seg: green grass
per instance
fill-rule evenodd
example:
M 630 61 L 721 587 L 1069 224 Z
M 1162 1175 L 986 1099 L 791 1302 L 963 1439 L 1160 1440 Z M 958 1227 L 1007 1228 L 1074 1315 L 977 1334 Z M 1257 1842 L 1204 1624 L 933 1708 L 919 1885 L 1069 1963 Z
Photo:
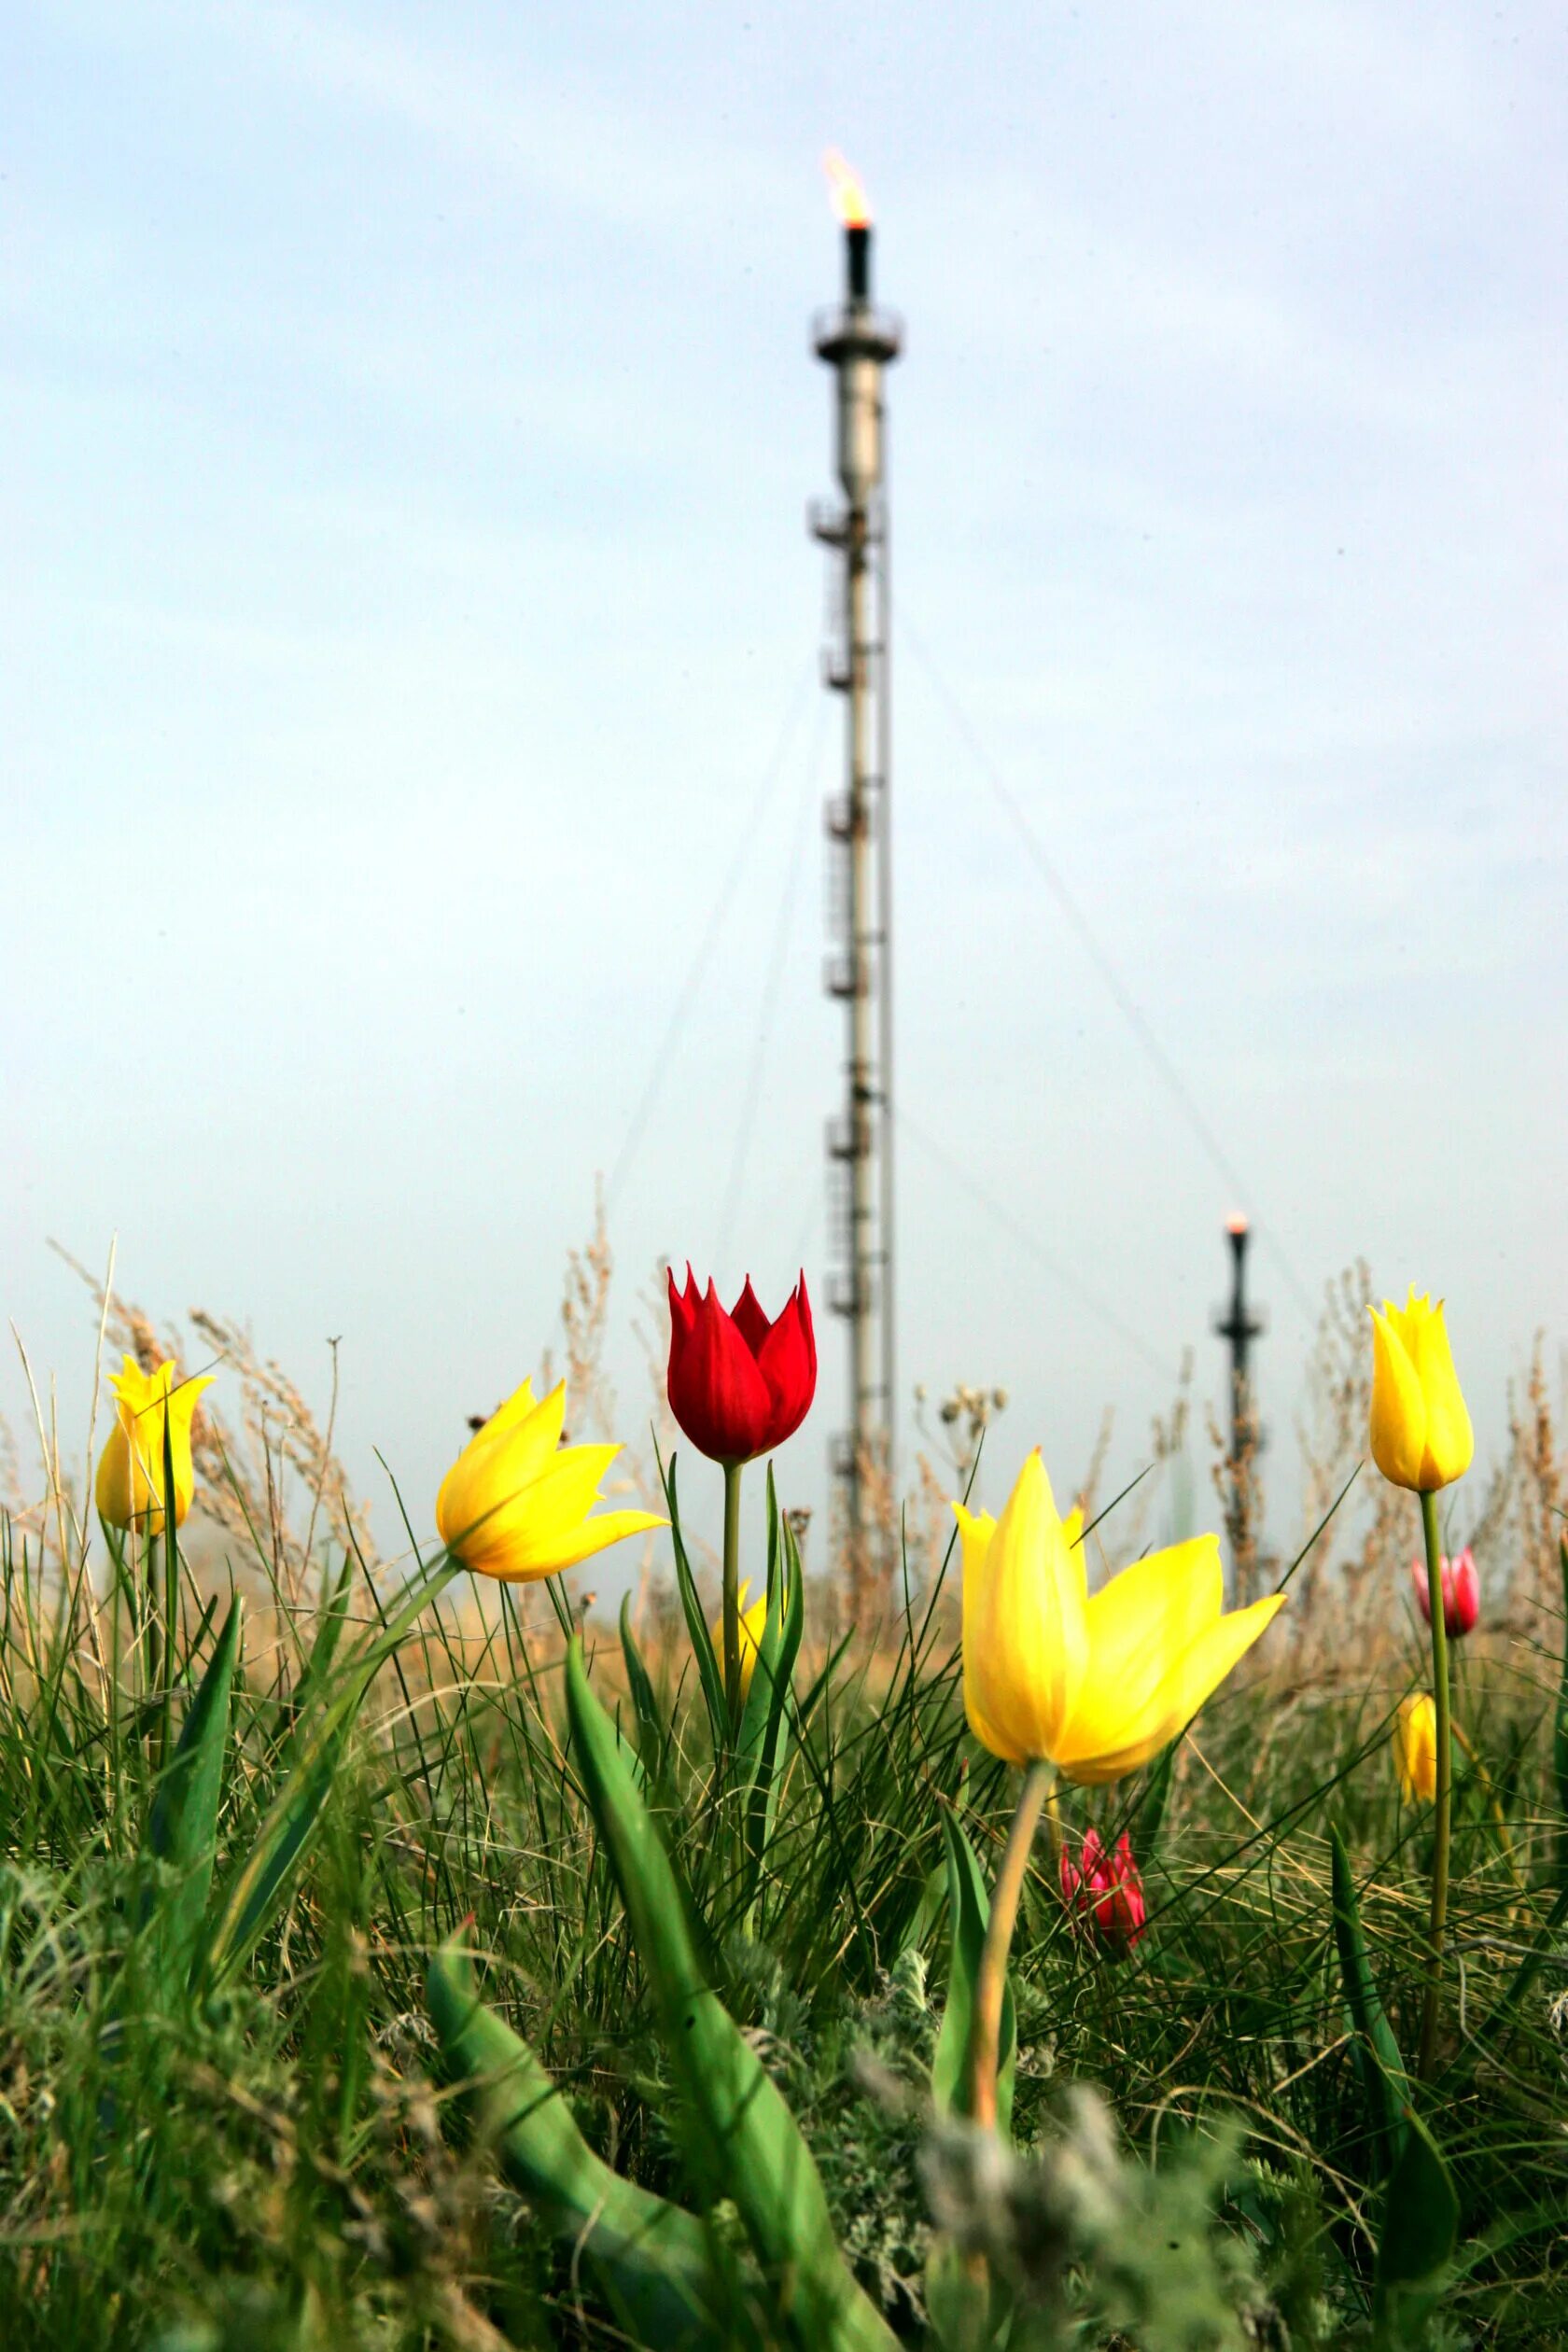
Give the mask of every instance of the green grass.
M 625 2344 L 615 2305 L 523 2169 L 509 2175 L 448 2067 L 426 2002 L 429 1954 L 463 1926 L 485 1998 L 554 2075 L 588 2143 L 628 2180 L 703 2211 L 743 2336 L 790 2343 L 787 2293 L 758 2261 L 732 2151 L 702 2147 L 700 2105 L 623 1900 L 623 1877 L 567 1719 L 562 1641 L 525 1632 L 509 1602 L 486 1635 L 450 1583 L 381 1656 L 395 1599 L 348 1562 L 336 1654 L 310 1660 L 323 1620 L 281 1602 L 275 1645 L 256 1611 L 235 1669 L 209 1835 L 197 1798 L 150 1841 L 157 1710 L 141 1703 L 123 1612 L 120 1682 L 98 1670 L 80 1583 L 40 1585 L 35 1557 L 7 1530 L 0 1646 L 0 2308 L 7 2348 Z M 1420 2017 L 1426 1815 L 1398 1805 L 1386 1723 L 1419 1659 L 1341 1659 L 1335 1686 L 1293 1688 L 1288 1610 L 1253 1674 L 1219 1693 L 1179 1756 L 1156 1833 L 1144 1785 L 1062 1795 L 1069 1827 L 1136 1825 L 1151 1918 L 1135 1953 L 1114 1961 L 1071 1930 L 1042 1841 L 1015 1943 L 1016 2160 L 991 2165 L 956 2120 L 932 2118 L 929 2081 L 950 1969 L 943 1815 L 960 1822 L 990 1878 L 1015 1789 L 965 1730 L 945 1605 L 910 1617 L 878 1652 L 823 1659 L 807 1625 L 777 1809 L 760 1873 L 748 1871 L 745 1792 L 716 1788 L 709 1718 L 684 1640 L 655 1658 L 640 1722 L 616 1634 L 594 1632 L 588 1671 L 685 1890 L 698 1965 L 805 2134 L 847 2260 L 896 2336 L 924 2342 L 928 2303 L 959 2342 L 932 2224 L 987 2258 L 1016 2299 L 1011 2345 L 1335 2345 L 1371 2341 L 1374 2264 L 1389 2211 L 1375 2085 L 1350 2029 L 1331 1904 L 1330 1827 L 1347 1841 L 1377 1995 L 1408 2064 Z M 1564 1989 L 1567 1831 L 1552 1757 L 1561 1626 L 1548 1619 L 1506 1661 L 1465 1657 L 1455 1706 L 1488 1778 L 1462 1757 L 1439 2079 L 1416 2101 L 1460 2202 L 1455 2261 L 1384 2324 L 1386 2341 L 1534 2346 L 1568 2342 L 1568 2090 L 1554 2004 Z M 175 1717 L 186 1723 L 223 1620 L 187 1589 Z

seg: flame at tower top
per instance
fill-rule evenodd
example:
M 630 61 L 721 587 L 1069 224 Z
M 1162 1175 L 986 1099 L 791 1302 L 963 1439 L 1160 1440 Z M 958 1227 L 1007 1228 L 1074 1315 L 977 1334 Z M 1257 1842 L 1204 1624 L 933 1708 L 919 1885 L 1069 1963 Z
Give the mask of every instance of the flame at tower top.
M 832 201 L 842 225 L 847 230 L 865 230 L 871 226 L 871 213 L 863 184 L 839 150 L 830 147 L 823 156 L 823 167 L 829 180 Z

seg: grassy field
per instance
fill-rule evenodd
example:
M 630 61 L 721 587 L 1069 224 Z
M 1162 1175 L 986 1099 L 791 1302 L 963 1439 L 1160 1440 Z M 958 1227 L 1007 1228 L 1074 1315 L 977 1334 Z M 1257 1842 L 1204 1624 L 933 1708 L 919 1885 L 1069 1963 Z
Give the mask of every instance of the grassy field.
M 969 1735 L 959 1697 L 953 1592 L 921 1560 L 873 1639 L 825 1640 L 826 1595 L 807 1578 L 799 1653 L 749 1759 L 717 1753 L 699 1639 L 669 1607 L 567 1645 L 570 1624 L 505 1602 L 481 1617 L 467 1576 L 358 1557 L 345 1494 L 288 1519 L 231 1447 L 220 1532 L 184 1587 L 169 1700 L 147 1671 L 146 1563 L 128 1555 L 119 1599 L 63 1482 L 48 1511 L 6 1523 L 0 1668 L 0 2311 L 12 2346 L 263 2347 L 855 2342 L 1175 2347 L 1568 2343 L 1567 1738 L 1554 1731 L 1564 1634 L 1541 1478 L 1527 1511 L 1494 1494 L 1489 1610 L 1455 1682 L 1461 1729 L 1449 1951 L 1435 2078 L 1414 2086 L 1431 1811 L 1401 1800 L 1389 1749 L 1393 1710 L 1424 1671 L 1407 1601 L 1415 1512 L 1331 1520 L 1271 1638 L 1159 1765 L 1108 1790 L 1063 1789 L 1028 1880 L 1010 1971 L 1016 2038 L 1010 2143 L 980 2140 L 959 2110 L 953 2054 L 973 1968 L 965 1855 L 993 1878 L 1017 1782 Z M 1147 1928 L 1126 1952 L 1075 1924 L 1059 1897 L 1052 1839 L 1129 1829 L 1144 1880 Z M 808 2261 L 779 2250 L 801 2217 L 818 2234 Z M 1114 1512 L 1096 1533 L 1112 1561 L 1127 1558 Z M 844 2317 L 834 2241 L 861 2296 Z

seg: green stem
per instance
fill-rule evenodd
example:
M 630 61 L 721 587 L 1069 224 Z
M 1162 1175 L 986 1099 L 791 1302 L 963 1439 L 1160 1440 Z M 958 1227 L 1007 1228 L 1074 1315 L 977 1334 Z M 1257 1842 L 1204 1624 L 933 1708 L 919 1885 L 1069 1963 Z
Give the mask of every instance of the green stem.
M 1050 1764 L 1036 1760 L 1027 1767 L 1023 1786 L 990 1901 L 989 1915 L 976 1980 L 972 2037 L 973 2073 L 971 2112 L 977 2128 L 990 2132 L 996 2129 L 1001 2023 L 1008 1962 L 1029 1857 L 1053 1778 Z
M 100 1519 L 100 1525 L 110 1558 L 109 1621 L 110 1677 L 107 1698 L 108 1716 L 108 1753 L 114 1789 L 115 1818 L 119 1818 L 121 1700 L 120 1680 L 122 1666 L 120 1567 L 106 1526 Z
M 143 1694 L 144 1706 L 150 1707 L 162 1685 L 162 1642 L 163 1621 L 160 1588 L 160 1541 L 157 1535 L 149 1532 L 146 1534 L 143 1560 L 147 1589 L 139 1603 L 145 1611 L 145 1638 L 143 1651 L 145 1684 Z
M 1417 2068 L 1419 2079 L 1429 2080 L 1435 2062 L 1449 1887 L 1451 1815 L 1452 1757 L 1449 1666 L 1435 1492 L 1423 1492 L 1420 1495 L 1427 1566 L 1435 1718 L 1436 1769 L 1428 1967 Z
M 722 1634 L 724 1687 L 732 1729 L 738 1724 L 740 1714 L 739 1560 L 741 1463 L 728 1461 L 723 1464 L 724 1485 L 724 1517 L 722 1571 Z

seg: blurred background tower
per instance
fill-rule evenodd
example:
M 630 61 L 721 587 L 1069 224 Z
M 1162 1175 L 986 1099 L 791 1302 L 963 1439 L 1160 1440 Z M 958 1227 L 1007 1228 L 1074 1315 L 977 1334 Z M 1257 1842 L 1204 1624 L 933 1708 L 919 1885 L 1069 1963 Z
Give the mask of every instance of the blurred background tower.
M 1231 1601 L 1242 1603 L 1253 1597 L 1257 1554 L 1257 1512 L 1256 1459 L 1263 1441 L 1255 1409 L 1250 1361 L 1251 1342 L 1262 1335 L 1266 1319 L 1247 1308 L 1245 1281 L 1249 1228 L 1247 1217 L 1238 1212 L 1227 1221 L 1226 1231 L 1232 1256 L 1232 1289 L 1228 1307 L 1214 1315 L 1214 1332 L 1229 1343 L 1229 1419 L 1226 1461 L 1226 1519 L 1230 1546 Z
M 863 191 L 840 157 L 829 155 L 827 165 L 844 231 L 845 301 L 814 322 L 815 352 L 835 372 L 837 467 L 845 502 L 813 506 L 810 527 L 834 553 L 834 633 L 824 661 L 825 683 L 847 698 L 846 790 L 826 807 L 830 848 L 828 992 L 846 1005 L 845 1107 L 828 1127 L 829 1233 L 828 1305 L 847 1323 L 850 1424 L 833 1440 L 833 1466 L 856 1603 L 884 1584 L 892 1567 L 891 1426 L 894 1395 L 894 1172 L 891 1133 L 890 866 L 889 835 L 888 528 L 884 485 L 882 374 L 902 347 L 899 322 L 874 309 L 871 294 L 872 232 Z

